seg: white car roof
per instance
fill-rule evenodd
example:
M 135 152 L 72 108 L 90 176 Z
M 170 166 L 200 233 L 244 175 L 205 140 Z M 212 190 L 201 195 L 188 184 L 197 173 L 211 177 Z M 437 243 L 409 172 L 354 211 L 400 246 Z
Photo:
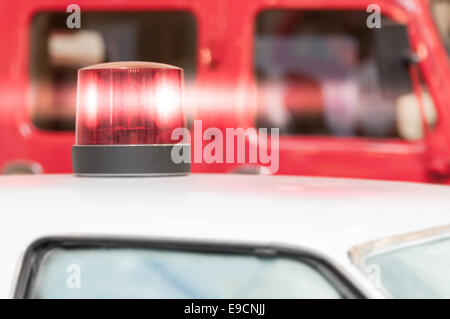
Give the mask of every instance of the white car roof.
M 286 245 L 312 250 L 328 258 L 354 280 L 363 282 L 364 278 L 349 260 L 349 250 L 353 247 L 370 241 L 450 224 L 450 187 L 412 183 L 286 176 L 193 174 L 188 176 L 137 178 L 109 178 L 77 177 L 69 175 L 5 176 L 0 178 L 0 240 L 2 259 L 0 266 L 0 297 L 10 297 L 14 277 L 22 255 L 31 242 L 41 237 L 63 235 L 141 237 L 224 242 Z

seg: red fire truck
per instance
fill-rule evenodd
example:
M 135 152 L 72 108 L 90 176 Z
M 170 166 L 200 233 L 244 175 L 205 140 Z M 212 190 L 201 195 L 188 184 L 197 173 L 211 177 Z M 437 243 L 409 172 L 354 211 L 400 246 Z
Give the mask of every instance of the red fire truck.
M 72 172 L 71 147 L 74 143 L 75 102 L 77 69 L 92 64 L 115 61 L 156 61 L 179 66 L 185 70 L 185 103 L 189 121 L 201 118 L 204 130 L 209 127 L 279 128 L 279 174 L 290 174 L 450 183 L 450 68 L 444 44 L 431 12 L 436 1 L 396 0 L 237 0 L 219 1 L 201 0 L 131 1 L 77 0 L 81 13 L 81 28 L 69 28 L 67 20 L 73 11 L 67 11 L 70 2 L 45 0 L 23 1 L 1 1 L 0 6 L 0 40 L 0 166 L 3 173 L 26 171 L 50 173 Z M 193 163 L 192 172 L 258 172 L 258 165 Z

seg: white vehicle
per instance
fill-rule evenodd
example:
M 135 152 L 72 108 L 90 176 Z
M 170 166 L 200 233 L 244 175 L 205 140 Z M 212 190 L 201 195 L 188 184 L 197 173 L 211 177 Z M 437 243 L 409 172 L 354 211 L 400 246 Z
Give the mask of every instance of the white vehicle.
M 450 226 L 450 187 L 408 183 L 339 179 L 249 175 L 196 175 L 172 177 L 125 178 L 91 178 L 68 175 L 42 175 L 38 176 L 6 176 L 0 178 L 1 217 L 0 222 L 0 297 L 35 298 L 88 298 L 103 297 L 168 298 L 381 298 L 450 297 Z

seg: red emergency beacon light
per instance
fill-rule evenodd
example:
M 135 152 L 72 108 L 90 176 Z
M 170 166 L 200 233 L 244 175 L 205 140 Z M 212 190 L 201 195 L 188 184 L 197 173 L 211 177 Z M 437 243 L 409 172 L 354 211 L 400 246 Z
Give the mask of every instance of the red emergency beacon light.
M 185 120 L 182 107 L 183 69 L 169 65 L 149 62 L 112 62 L 85 67 L 78 71 L 77 111 L 76 118 L 76 140 L 73 149 L 73 168 L 76 175 L 113 176 L 132 176 L 186 174 L 190 172 L 190 163 L 178 163 L 172 159 L 172 152 L 184 155 L 183 152 L 187 152 L 190 159 L 190 145 L 182 143 L 182 139 L 175 133 L 176 139 L 172 139 L 172 133 L 176 128 L 185 128 Z

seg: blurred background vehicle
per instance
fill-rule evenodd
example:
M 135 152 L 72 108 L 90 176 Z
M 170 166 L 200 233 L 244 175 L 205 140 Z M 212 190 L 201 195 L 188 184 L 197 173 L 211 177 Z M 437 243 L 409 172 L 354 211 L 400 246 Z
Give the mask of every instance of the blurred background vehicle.
M 55 173 L 72 172 L 71 147 L 74 141 L 76 74 L 78 68 L 97 63 L 126 60 L 136 60 L 162 62 L 179 66 L 185 69 L 185 105 L 189 120 L 202 119 L 204 130 L 210 127 L 254 128 L 276 127 L 280 128 L 280 174 L 311 175 L 450 183 L 450 68 L 445 47 L 449 45 L 450 6 L 448 0 L 314 0 L 253 0 L 243 1 L 175 0 L 157 1 L 135 0 L 116 2 L 101 0 L 80 0 L 76 2 L 81 8 L 81 29 L 69 29 L 66 24 L 68 1 L 1 1 L 0 6 L 0 39 L 2 43 L 0 73 L 0 168 L 2 173 Z M 230 172 L 249 171 L 243 164 L 192 164 L 192 172 Z M 376 3 L 381 10 L 381 29 L 368 27 L 367 20 L 372 13 L 366 9 Z

